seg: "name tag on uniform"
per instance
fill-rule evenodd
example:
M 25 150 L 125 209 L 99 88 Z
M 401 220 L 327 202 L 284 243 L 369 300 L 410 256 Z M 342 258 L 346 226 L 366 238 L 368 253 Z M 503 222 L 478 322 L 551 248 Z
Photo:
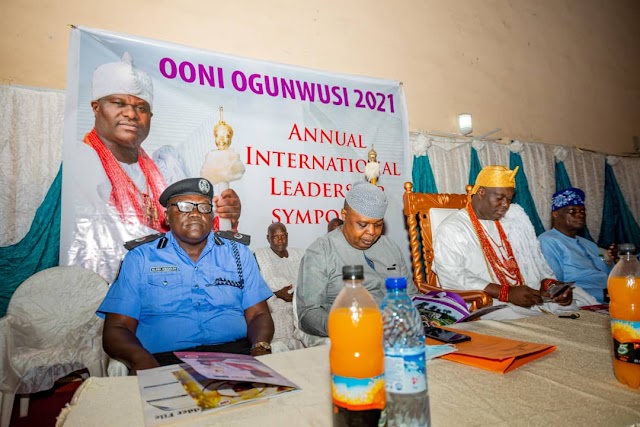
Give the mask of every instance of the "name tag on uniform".
M 175 266 L 164 266 L 162 267 L 151 267 L 150 272 L 153 273 L 160 273 L 167 272 L 178 271 L 178 268 Z

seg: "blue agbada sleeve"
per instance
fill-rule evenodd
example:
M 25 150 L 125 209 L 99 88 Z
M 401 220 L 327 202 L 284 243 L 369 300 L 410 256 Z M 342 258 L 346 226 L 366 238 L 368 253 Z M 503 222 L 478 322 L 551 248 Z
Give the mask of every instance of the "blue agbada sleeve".
M 541 251 L 545 259 L 553 271 L 557 279 L 561 281 L 565 280 L 564 276 L 563 267 L 562 268 L 563 262 L 564 254 L 560 247 L 555 240 L 542 237 L 539 240 Z

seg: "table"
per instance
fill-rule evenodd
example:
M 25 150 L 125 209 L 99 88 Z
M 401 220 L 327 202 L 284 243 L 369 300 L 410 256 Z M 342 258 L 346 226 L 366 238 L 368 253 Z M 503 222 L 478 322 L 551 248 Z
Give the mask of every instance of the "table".
M 562 319 L 551 315 L 508 321 L 484 320 L 456 325 L 460 329 L 515 339 L 557 345 L 555 352 L 509 373 L 502 375 L 440 359 L 428 361 L 428 380 L 433 426 L 491 425 L 496 426 L 556 425 L 588 425 L 627 426 L 640 422 L 640 390 L 634 390 L 618 383 L 612 370 L 609 318 L 605 315 L 582 311 L 580 319 Z M 231 408 L 175 425 L 206 426 L 222 425 L 227 426 L 331 426 L 331 400 L 329 382 L 328 345 L 289 352 L 263 356 L 259 359 L 285 376 L 301 387 L 302 391 L 267 400 Z M 57 426 L 143 426 L 142 412 L 136 377 L 93 378 L 87 380 L 76 393 L 69 407 L 62 410 Z

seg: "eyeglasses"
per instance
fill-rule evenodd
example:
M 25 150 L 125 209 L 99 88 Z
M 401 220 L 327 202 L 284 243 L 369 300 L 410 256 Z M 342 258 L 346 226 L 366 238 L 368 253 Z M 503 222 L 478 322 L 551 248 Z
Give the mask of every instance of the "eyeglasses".
M 195 207 L 197 208 L 198 212 L 203 214 L 207 214 L 211 213 L 213 208 L 212 204 L 208 203 L 197 203 L 182 201 L 178 202 L 169 204 L 169 206 L 176 206 L 180 212 L 185 213 L 191 213 Z

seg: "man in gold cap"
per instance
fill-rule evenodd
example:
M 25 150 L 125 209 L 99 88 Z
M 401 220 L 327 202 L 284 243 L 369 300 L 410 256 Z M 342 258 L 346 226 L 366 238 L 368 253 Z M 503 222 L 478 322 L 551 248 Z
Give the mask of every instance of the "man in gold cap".
M 574 290 L 569 288 L 552 298 L 545 289 L 553 280 L 553 273 L 541 253 L 533 226 L 527 215 L 519 205 L 511 203 L 515 190 L 515 178 L 518 168 L 511 170 L 503 166 L 486 166 L 478 175 L 470 201 L 467 206 L 449 217 L 436 229 L 434 237 L 434 269 L 443 288 L 466 290 L 484 290 L 494 298 L 494 304 L 504 304 L 505 308 L 489 314 L 486 318 L 503 319 L 518 318 L 548 312 L 573 311 L 578 309 L 574 296 Z M 578 288 L 575 293 L 579 305 L 584 295 Z

